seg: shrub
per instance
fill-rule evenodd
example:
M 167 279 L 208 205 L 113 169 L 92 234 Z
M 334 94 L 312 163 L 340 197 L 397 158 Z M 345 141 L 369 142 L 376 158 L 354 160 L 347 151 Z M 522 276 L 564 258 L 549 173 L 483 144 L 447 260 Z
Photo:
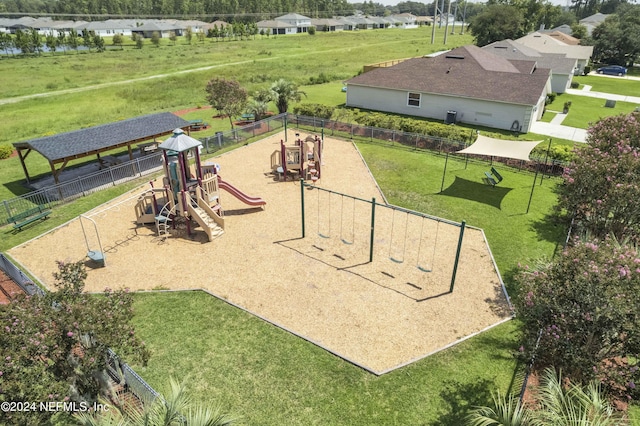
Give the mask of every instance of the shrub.
M 589 143 L 579 148 L 575 154 L 574 165 L 564 173 L 564 184 L 560 188 L 560 199 L 559 206 L 574 216 L 592 235 L 601 238 L 611 234 L 620 241 L 627 239 L 640 243 L 640 186 L 636 178 L 640 173 L 640 114 L 633 113 L 628 115 L 620 115 L 605 118 L 589 128 L 587 139 Z
M 315 26 L 312 26 L 308 27 L 307 31 L 309 35 L 315 35 L 316 33 L 316 28 Z
M 547 95 L 545 102 L 545 105 L 548 105 L 554 102 L 557 96 L 557 93 L 553 92 L 552 92 L 548 94 Z
M 330 119 L 334 112 L 335 108 L 330 106 L 320 104 L 310 103 L 302 103 L 295 106 L 293 110 L 294 114 L 322 118 L 326 119 Z
M 0 146 L 0 160 L 9 158 L 13 152 L 13 148 L 11 146 L 7 145 L 4 145 Z
M 513 298 L 516 312 L 523 324 L 524 346 L 520 349 L 526 359 L 530 358 L 539 338 L 539 346 L 535 356 L 537 370 L 551 365 L 563 370 L 572 381 L 583 383 L 596 379 L 603 383 L 609 393 L 619 399 L 626 400 L 638 397 L 638 391 L 635 385 L 640 378 L 634 359 L 630 358 L 640 353 L 640 316 L 636 315 L 640 307 L 640 298 L 636 297 L 640 289 L 640 258 L 636 249 L 618 244 L 614 240 L 608 239 L 602 242 L 576 242 L 575 246 L 564 251 L 555 262 L 532 269 L 522 269 L 516 277 L 520 292 Z
M 575 81 L 572 81 L 570 86 L 572 87 L 570 88 L 577 89 L 579 87 L 579 83 Z

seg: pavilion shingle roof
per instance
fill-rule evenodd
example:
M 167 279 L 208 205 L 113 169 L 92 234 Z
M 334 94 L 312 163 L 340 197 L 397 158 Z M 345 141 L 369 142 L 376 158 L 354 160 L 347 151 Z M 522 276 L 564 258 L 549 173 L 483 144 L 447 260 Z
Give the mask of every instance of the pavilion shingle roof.
M 407 91 L 411 91 L 529 105 L 536 105 L 550 77 L 550 69 L 535 68 L 535 61 L 510 61 L 475 46 L 470 45 L 458 48 L 439 56 L 408 59 L 394 66 L 375 69 L 348 80 L 347 84 L 367 86 Z
M 29 148 L 38 152 L 52 162 L 68 158 L 78 158 L 92 153 L 104 151 L 111 147 L 120 146 L 129 142 L 146 140 L 162 134 L 166 134 L 177 128 L 186 128 L 191 123 L 169 112 L 161 113 L 137 117 L 116 122 L 41 138 L 20 142 L 12 143 L 17 148 Z

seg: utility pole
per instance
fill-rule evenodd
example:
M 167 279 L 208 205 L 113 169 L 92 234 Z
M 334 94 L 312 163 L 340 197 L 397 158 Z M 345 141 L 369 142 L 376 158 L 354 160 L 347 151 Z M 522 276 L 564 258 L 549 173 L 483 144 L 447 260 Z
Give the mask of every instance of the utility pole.
M 437 14 L 438 6 L 438 0 L 434 0 L 434 13 L 433 18 L 432 27 L 431 44 L 434 44 L 435 40 L 435 30 Z
M 444 43 L 446 46 L 447 40 L 447 36 L 449 20 L 451 4 L 451 0 L 449 0 L 448 5 L 446 20 L 444 36 Z
M 452 35 L 455 34 L 455 24 L 457 17 L 457 15 L 458 1 L 456 0 L 455 5 L 454 13 L 454 17 L 452 27 L 451 33 Z
M 465 26 L 466 12 L 467 4 L 467 0 L 465 0 L 464 3 L 463 13 L 462 24 L 461 35 L 464 35 Z

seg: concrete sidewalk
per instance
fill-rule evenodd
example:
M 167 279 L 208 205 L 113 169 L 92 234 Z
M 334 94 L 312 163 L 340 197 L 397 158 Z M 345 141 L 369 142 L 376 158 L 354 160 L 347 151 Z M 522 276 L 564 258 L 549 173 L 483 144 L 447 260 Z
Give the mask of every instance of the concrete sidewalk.
M 570 140 L 583 143 L 586 142 L 587 130 L 556 124 L 559 121 L 563 120 L 567 115 L 558 113 L 550 123 L 536 121 L 532 126 L 530 132 L 547 136 Z
M 536 121 L 532 126 L 530 132 L 548 136 L 571 140 L 577 142 L 586 142 L 587 130 L 561 125 L 567 114 L 557 113 L 550 123 Z M 630 96 L 591 91 L 591 86 L 585 85 L 582 90 L 572 89 L 567 89 L 566 93 L 571 95 L 591 97 L 606 100 L 625 101 L 623 102 L 636 103 L 640 108 L 640 97 L 636 96 Z

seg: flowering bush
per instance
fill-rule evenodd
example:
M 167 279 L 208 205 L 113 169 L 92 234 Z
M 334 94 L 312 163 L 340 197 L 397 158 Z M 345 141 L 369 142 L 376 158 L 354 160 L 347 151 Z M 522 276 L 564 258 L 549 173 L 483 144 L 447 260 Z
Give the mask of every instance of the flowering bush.
M 627 239 L 640 242 L 640 184 L 637 179 L 640 174 L 640 112 L 627 115 L 621 115 L 605 118 L 591 127 L 588 132 L 588 145 L 576 150 L 573 167 L 565 170 L 564 184 L 561 188 L 560 207 L 564 208 L 578 220 L 593 236 L 601 238 L 607 235 L 613 235 L 620 241 Z
M 142 341 L 137 338 L 131 320 L 133 315 L 131 295 L 124 290 L 116 291 L 106 290 L 104 296 L 94 296 L 82 293 L 86 276 L 84 265 L 79 263 L 58 263 L 59 271 L 55 274 L 57 291 L 49 293 L 43 297 L 35 296 L 19 298 L 10 304 L 0 308 L 0 345 L 2 352 L 0 363 L 0 401 L 58 402 L 63 401 L 92 402 L 106 390 L 104 372 L 107 360 L 106 348 L 111 348 L 125 358 L 146 363 L 149 355 Z M 45 424 L 53 412 L 37 411 L 33 412 L 0 412 L 0 424 Z
M 637 250 L 626 247 L 608 239 L 597 243 L 576 241 L 574 246 L 563 253 L 554 263 L 533 269 L 525 268 L 516 276 L 521 289 L 514 299 L 517 315 L 522 320 L 525 345 L 520 349 L 526 359 L 530 359 L 539 337 L 539 347 L 535 355 L 537 370 L 551 365 L 562 370 L 572 381 L 586 383 L 594 379 L 600 380 L 608 392 L 619 399 L 629 400 L 638 396 L 636 385 L 640 377 L 634 356 L 640 353 L 640 300 L 637 296 L 640 291 L 640 257 Z

